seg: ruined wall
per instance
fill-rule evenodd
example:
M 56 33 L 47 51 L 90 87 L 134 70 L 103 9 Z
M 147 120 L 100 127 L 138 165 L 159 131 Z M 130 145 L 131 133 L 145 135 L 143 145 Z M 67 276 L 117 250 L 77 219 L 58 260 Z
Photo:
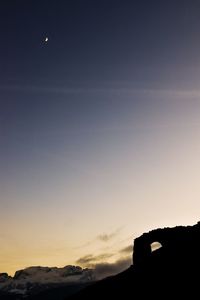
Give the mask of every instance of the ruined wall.
M 192 243 L 192 246 L 197 249 L 200 249 L 200 221 L 196 225 L 192 226 L 179 226 L 172 228 L 166 228 L 153 230 L 149 232 L 142 235 L 134 240 L 133 264 L 136 265 L 144 263 L 152 255 L 151 244 L 154 242 L 159 242 L 163 248 L 169 251 L 182 251 L 183 249 L 188 250 Z

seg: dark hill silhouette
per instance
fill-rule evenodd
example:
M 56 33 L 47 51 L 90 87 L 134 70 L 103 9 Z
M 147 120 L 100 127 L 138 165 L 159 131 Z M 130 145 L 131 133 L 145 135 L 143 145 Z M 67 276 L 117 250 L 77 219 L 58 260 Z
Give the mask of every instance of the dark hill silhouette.
M 144 297 L 159 299 L 165 298 L 168 299 L 173 299 L 175 295 L 180 300 L 182 297 L 190 299 L 199 298 L 200 290 L 200 222 L 193 226 L 179 226 L 172 228 L 166 228 L 153 230 L 135 239 L 134 244 L 133 264 L 130 268 L 115 276 L 107 278 L 81 291 L 77 294 L 70 298 L 75 300 L 84 299 L 112 299 L 116 298 L 127 299 L 145 299 Z M 151 245 L 154 242 L 158 242 L 163 246 L 152 252 Z
M 13 295 L 2 292 L 0 292 L 0 299 L 3 300 L 18 300 L 18 296 L 17 298 L 16 295 Z

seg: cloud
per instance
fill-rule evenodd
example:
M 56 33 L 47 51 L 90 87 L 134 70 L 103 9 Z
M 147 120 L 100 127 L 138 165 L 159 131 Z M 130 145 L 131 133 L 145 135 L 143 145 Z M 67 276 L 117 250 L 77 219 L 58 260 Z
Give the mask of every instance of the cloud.
M 76 263 L 82 265 L 82 266 L 93 267 L 98 262 L 108 259 L 114 255 L 113 253 L 102 253 L 104 254 L 97 255 L 95 256 L 91 254 L 86 255 L 80 258 L 76 261 Z
M 115 263 L 99 263 L 94 266 L 94 271 L 95 277 L 99 280 L 106 277 L 114 275 L 123 271 L 129 267 L 132 263 L 132 261 L 130 257 L 125 257 L 125 258 L 117 260 Z
M 111 240 L 113 237 L 114 239 L 115 234 L 113 233 L 111 234 L 102 234 L 97 237 L 100 241 L 107 242 Z
M 97 238 L 99 240 L 103 242 L 108 242 L 114 238 L 118 235 L 122 228 L 118 228 L 118 229 L 111 233 L 107 234 L 106 233 L 98 235 Z
M 130 245 L 126 247 L 121 249 L 119 252 L 121 254 L 132 254 L 133 250 L 133 246 L 131 245 Z
M 106 243 L 110 241 L 116 237 L 120 232 L 123 228 L 124 227 L 119 227 L 121 228 L 118 228 L 114 231 L 110 233 L 106 233 L 100 234 L 95 237 L 91 240 L 86 242 L 79 246 L 73 248 L 78 249 L 79 249 L 87 247 L 97 242 L 98 241 L 100 241 Z
M 113 263 L 101 262 L 113 256 L 113 254 L 106 253 L 97 256 L 93 256 L 92 254 L 87 255 L 77 260 L 76 263 L 80 264 L 82 267 L 86 267 L 91 268 L 94 270 L 94 274 L 96 279 L 99 280 L 106 277 L 114 275 L 121 272 L 126 269 L 132 264 L 132 260 L 130 256 L 126 256 L 126 257 L 120 259 Z
M 102 253 L 98 255 L 89 254 L 82 257 L 75 262 L 83 267 L 93 268 L 92 269 L 94 270 L 94 274 L 97 280 L 103 279 L 103 278 L 114 275 L 121 272 L 126 269 L 132 265 L 132 260 L 133 246 L 129 245 L 119 250 L 115 252 L 117 253 L 112 252 L 108 252 Z M 116 234 L 117 235 L 120 229 L 119 229 L 114 232 L 110 234 L 105 234 L 98 236 L 101 240 L 106 242 L 113 238 Z M 116 257 L 118 259 L 114 262 L 108 262 L 108 259 Z
M 106 86 L 103 84 L 97 85 L 96 87 L 92 85 L 91 84 L 80 85 L 80 83 L 77 87 L 77 85 L 72 84 L 68 86 L 56 85 L 52 86 L 52 84 L 44 85 L 39 84 L 37 85 L 28 84 L 30 85 L 24 85 L 17 83 L 15 84 L 8 84 L 0 85 L 0 90 L 8 91 L 25 92 L 41 93 L 48 94 L 61 94 L 66 95 L 70 94 L 95 93 L 127 93 L 127 92 L 134 93 L 145 93 L 155 91 L 151 89 L 143 89 L 133 88 L 132 86 L 128 87 L 120 86 Z

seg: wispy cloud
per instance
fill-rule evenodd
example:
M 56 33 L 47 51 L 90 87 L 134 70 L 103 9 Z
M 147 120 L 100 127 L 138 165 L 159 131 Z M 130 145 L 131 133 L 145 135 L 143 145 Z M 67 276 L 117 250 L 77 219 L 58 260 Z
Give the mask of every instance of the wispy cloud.
M 131 265 L 132 265 L 132 258 L 133 246 L 129 245 L 125 247 L 115 252 L 113 252 L 115 251 L 102 253 L 97 255 L 89 254 L 82 257 L 75 262 L 83 267 L 86 267 L 93 268 L 95 273 L 95 277 L 98 279 L 101 279 L 118 273 L 126 269 Z M 114 262 L 108 262 L 110 258 L 114 258 L 117 260 Z M 108 235 L 108 239 L 109 241 L 110 236 L 114 234 L 114 231 L 113 233 Z M 107 237 L 105 239 L 107 242 Z
M 130 245 L 126 247 L 121 249 L 119 252 L 121 254 L 131 254 L 133 251 L 133 247 L 134 246 Z
M 115 231 L 108 234 L 106 233 L 101 234 L 97 236 L 97 239 L 103 242 L 108 242 L 113 239 L 117 236 L 118 236 L 120 232 L 122 229 L 123 228 L 119 228 L 115 230 Z
M 182 89 L 166 88 L 160 88 L 154 87 L 150 88 L 144 87 L 139 88 L 137 87 L 133 87 L 132 83 L 128 84 L 123 82 L 115 83 L 110 82 L 110 84 L 100 83 L 95 84 L 95 86 L 93 82 L 92 83 L 78 84 L 72 83 L 65 86 L 57 84 L 53 86 L 49 84 L 45 85 L 41 84 L 36 85 L 27 84 L 15 83 L 0 85 L 0 90 L 11 91 L 27 92 L 59 94 L 66 94 L 89 93 L 122 93 L 147 94 L 145 93 L 152 94 L 171 94 L 179 96 L 199 96 L 200 92 L 198 89 L 190 89 L 186 90 Z
M 68 87 L 50 86 L 30 85 L 22 85 L 16 84 L 14 85 L 0 85 L 0 90 L 22 92 L 44 93 L 57 94 L 72 94 L 76 93 L 93 92 L 98 91 L 95 89 L 91 89 L 79 87 Z
M 120 234 L 120 233 L 123 228 L 124 227 L 120 227 L 118 228 L 114 231 L 110 233 L 103 233 L 98 235 L 91 240 L 86 242 L 81 245 L 77 247 L 75 247 L 75 249 L 79 249 L 83 248 L 88 247 L 97 242 L 98 241 L 102 242 L 107 243 L 111 241 Z
M 91 86 L 61 86 L 57 86 L 33 85 L 10 84 L 6 85 L 0 85 L 0 90 L 8 91 L 25 92 L 55 94 L 62 94 L 64 95 L 69 94 L 90 93 L 125 93 L 129 92 L 133 93 L 134 92 L 138 92 L 138 89 L 129 88 L 125 87 L 100 86 L 95 87 Z M 140 89 L 139 92 L 141 92 Z
M 116 235 L 115 233 L 110 233 L 112 234 L 102 234 L 97 236 L 99 237 L 97 237 L 100 241 L 107 242 L 114 238 Z
M 96 255 L 97 256 L 90 254 L 86 255 L 80 258 L 76 261 L 76 263 L 82 265 L 82 266 L 93 267 L 98 262 L 104 261 L 110 258 L 115 254 L 112 253 L 102 253 L 104 254 Z
M 88 267 L 94 269 L 94 273 L 97 280 L 104 278 L 108 276 L 114 275 L 128 268 L 132 263 L 131 257 L 130 256 L 126 256 L 117 260 L 117 261 L 113 263 L 109 263 L 105 261 L 115 255 L 111 253 L 107 253 L 95 256 L 91 254 L 82 257 L 75 262 L 83 267 Z

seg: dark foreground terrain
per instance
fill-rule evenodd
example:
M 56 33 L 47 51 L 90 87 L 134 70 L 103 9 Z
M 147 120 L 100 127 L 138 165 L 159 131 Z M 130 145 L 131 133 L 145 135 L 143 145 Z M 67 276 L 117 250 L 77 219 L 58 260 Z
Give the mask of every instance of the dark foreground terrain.
M 81 291 L 69 299 L 75 300 L 84 299 L 90 300 L 91 299 L 146 299 L 150 298 L 159 299 L 172 299 L 175 297 L 187 299 L 198 299 L 200 296 L 200 222 L 195 225 L 186 227 L 182 226 L 154 230 L 144 234 L 135 240 L 134 244 L 133 265 L 125 271 L 115 276 L 103 280 Z M 151 245 L 154 242 L 159 242 L 162 247 L 152 252 Z
M 193 226 L 179 226 L 172 228 L 166 228 L 153 230 L 135 239 L 134 244 L 133 265 L 123 272 L 95 283 L 89 282 L 87 284 L 58 287 L 52 289 L 48 289 L 39 293 L 25 298 L 0 292 L 0 299 L 5 300 L 14 300 L 23 299 L 40 300 L 38 299 L 49 300 L 53 299 L 60 300 L 66 299 L 77 300 L 81 300 L 85 299 L 89 300 L 98 299 L 145 299 L 149 298 L 158 299 L 174 299 L 175 296 L 178 299 L 199 299 L 200 295 L 200 222 Z M 151 250 L 151 244 L 158 241 L 162 247 L 154 251 Z

